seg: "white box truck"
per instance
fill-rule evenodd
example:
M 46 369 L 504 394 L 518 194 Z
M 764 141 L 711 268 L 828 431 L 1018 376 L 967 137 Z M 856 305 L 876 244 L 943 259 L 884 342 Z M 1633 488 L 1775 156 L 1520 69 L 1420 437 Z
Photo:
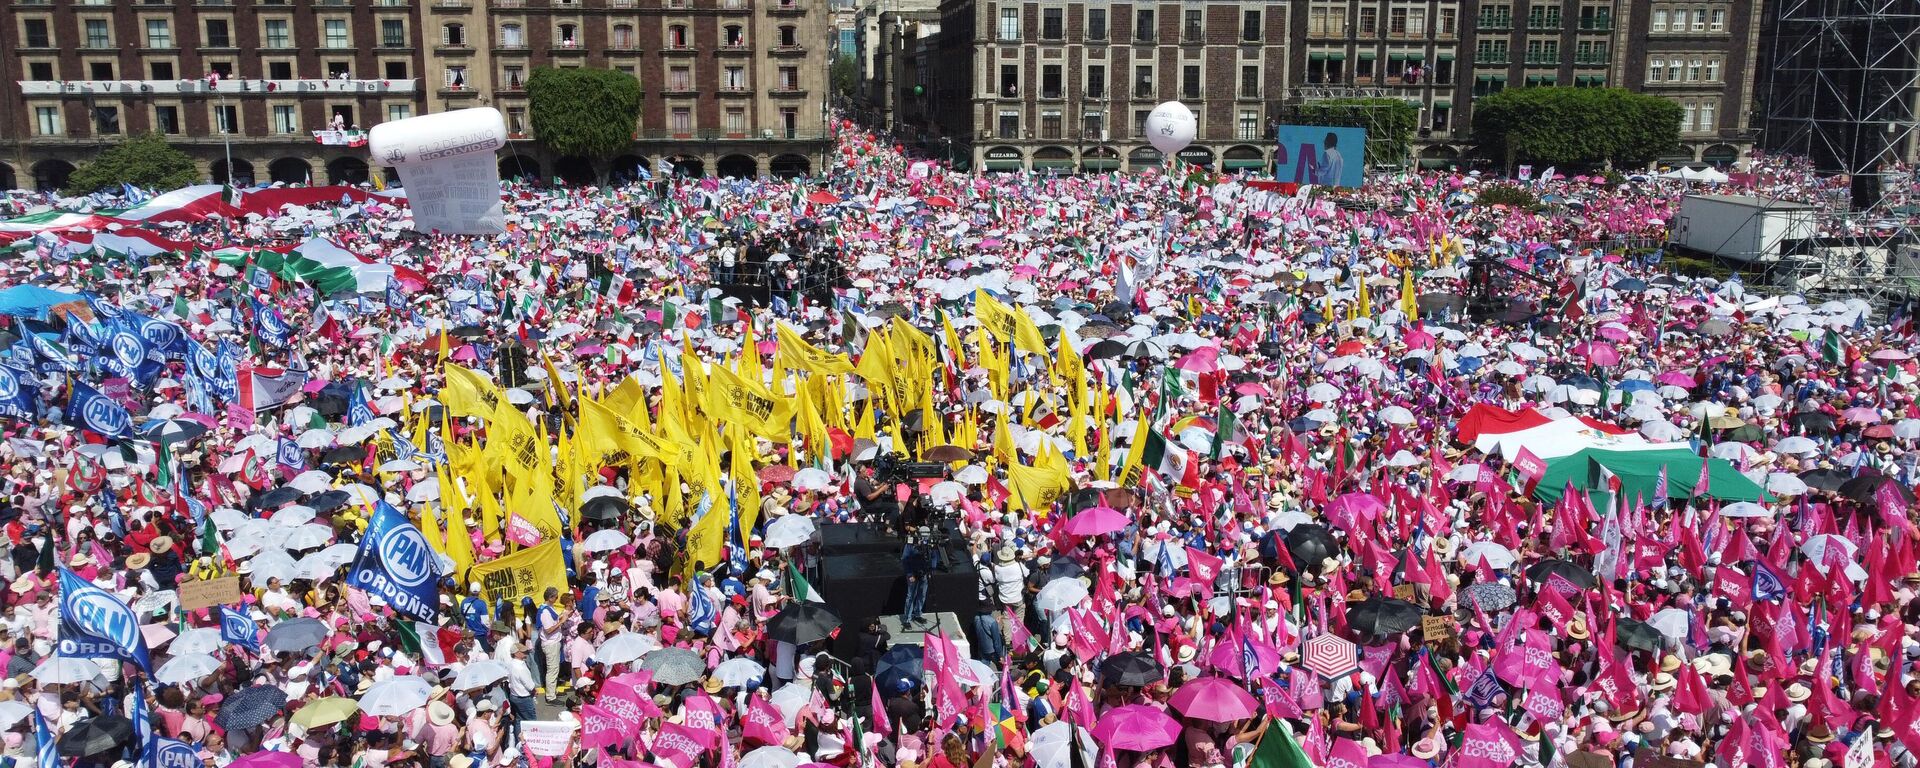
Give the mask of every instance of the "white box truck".
M 1710 194 L 1689 194 L 1682 198 L 1678 211 L 1669 227 L 1669 243 L 1688 250 L 1742 263 L 1769 263 L 1777 261 L 1784 255 L 1798 255 L 1818 234 L 1817 207 L 1803 203 L 1751 196 Z

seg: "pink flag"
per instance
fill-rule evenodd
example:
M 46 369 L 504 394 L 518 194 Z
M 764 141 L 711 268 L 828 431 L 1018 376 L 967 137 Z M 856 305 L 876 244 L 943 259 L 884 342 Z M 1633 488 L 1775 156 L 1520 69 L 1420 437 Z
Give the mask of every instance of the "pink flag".
M 1008 639 L 1009 647 L 1023 651 L 1031 650 L 1032 638 L 1031 634 L 1026 628 L 1024 623 L 1011 607 L 1006 607 L 1005 612 L 1009 620 L 1011 635 Z
M 951 675 L 942 675 L 936 682 L 933 689 L 936 726 L 949 729 L 965 711 L 967 703 L 955 677 Z
M 702 739 L 702 745 L 708 749 L 714 748 L 723 736 L 720 725 L 724 721 L 725 715 L 711 696 L 703 693 L 695 693 L 684 700 L 683 704 L 685 725 Z
M 768 745 L 782 745 L 789 736 L 783 713 L 775 707 L 765 698 L 756 693 L 750 698 L 747 709 L 741 719 L 743 737 Z M 876 710 L 876 724 L 885 717 L 884 706 Z
M 885 710 L 884 701 L 878 691 L 876 682 L 870 678 L 870 704 L 874 731 L 889 737 L 893 736 L 893 729 Z
M 1274 718 L 1303 719 L 1304 715 L 1298 703 L 1281 686 L 1270 680 L 1262 680 L 1261 691 L 1266 711 L 1269 716 Z
M 625 739 L 626 731 L 622 720 L 607 708 L 593 704 L 585 704 L 581 711 L 581 747 L 587 749 L 605 748 L 621 744 Z
M 1367 768 L 1368 762 L 1368 756 L 1364 747 L 1357 741 L 1353 739 L 1335 739 L 1332 744 L 1329 757 L 1323 768 Z
M 653 756 L 677 768 L 695 768 L 699 763 L 699 758 L 706 750 L 704 736 L 686 727 L 672 723 L 662 723 L 649 749 Z
M 629 682 L 620 678 L 606 680 L 601 686 L 597 703 L 620 721 L 624 729 L 630 732 L 636 732 L 647 718 L 664 717 L 664 713 L 659 710 L 652 700 Z
M 1456 755 L 1458 768 L 1504 768 L 1516 764 L 1521 756 L 1521 749 L 1518 739 L 1504 723 L 1494 721 L 1489 723 L 1468 725 Z
M 1224 563 L 1223 559 L 1191 547 L 1187 547 L 1188 565 L 1194 579 L 1209 585 L 1216 580 Z
M 1063 707 L 1070 716 L 1069 721 L 1089 728 L 1094 721 L 1094 704 L 1076 676 L 1071 684 Z
M 1565 710 L 1564 702 L 1557 692 L 1546 690 L 1531 690 L 1524 696 L 1523 709 L 1538 723 L 1558 722 L 1564 714 Z
M 957 646 L 940 631 L 925 636 L 923 652 L 925 669 L 939 676 L 950 676 L 955 673 L 958 660 Z

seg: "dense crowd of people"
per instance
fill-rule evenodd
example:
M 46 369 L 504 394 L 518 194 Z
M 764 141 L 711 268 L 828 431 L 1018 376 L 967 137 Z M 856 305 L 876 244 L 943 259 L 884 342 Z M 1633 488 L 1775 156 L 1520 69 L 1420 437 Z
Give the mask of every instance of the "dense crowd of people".
M 843 123 L 832 167 L 817 179 L 663 180 L 588 190 L 508 185 L 506 234 L 472 238 L 413 231 L 403 195 L 354 192 L 267 212 L 103 218 L 61 227 L 30 196 L 7 223 L 0 409 L 6 432 L 0 722 L 9 759 L 118 768 L 551 765 L 791 768 L 804 765 L 1479 768 L 1498 765 L 1914 768 L 1920 741 L 1920 537 L 1911 510 L 1920 469 L 1920 380 L 1910 319 L 1854 300 L 1822 302 L 1669 271 L 1656 248 L 1685 184 L 1577 175 L 1527 181 L 1543 202 L 1532 210 L 1477 202 L 1494 179 L 1442 171 L 1373 175 L 1362 190 L 1299 189 L 1244 174 L 957 174 Z M 830 525 L 905 539 L 901 596 L 878 616 L 836 614 L 872 596 L 843 594 L 821 566 Z M 1753 165 L 1753 189 L 1818 197 L 1826 184 L 1782 157 Z M 963 608 L 928 604 L 928 581 L 956 572 L 977 588 Z

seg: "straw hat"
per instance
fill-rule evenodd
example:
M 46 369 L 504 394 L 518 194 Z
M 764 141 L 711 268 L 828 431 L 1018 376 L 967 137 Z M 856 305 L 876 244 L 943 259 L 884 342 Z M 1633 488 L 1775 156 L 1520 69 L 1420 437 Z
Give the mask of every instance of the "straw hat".
M 1666 673 L 1671 673 L 1676 671 L 1680 668 L 1682 663 L 1678 657 L 1671 654 L 1667 654 L 1662 659 L 1660 665 L 1661 672 Z
M 1584 640 L 1589 639 L 1590 633 L 1583 615 L 1575 615 L 1568 626 L 1567 633 L 1570 638 L 1578 640 Z
M 163 535 L 154 539 L 149 545 L 149 550 L 154 554 L 161 554 L 167 551 L 173 547 L 174 541 L 171 537 Z
M 1804 684 L 1796 681 L 1788 686 L 1785 693 L 1787 699 L 1792 702 L 1803 702 L 1810 698 L 1811 694 L 1811 690 Z
M 451 725 L 454 720 L 454 712 L 451 707 L 442 701 L 435 700 L 428 703 L 427 708 L 427 716 L 430 722 L 437 725 Z
M 1015 559 L 1015 550 L 1011 545 L 1001 546 L 996 555 L 996 561 L 1002 563 L 1012 563 Z
M 1657 692 L 1661 691 L 1672 690 L 1676 685 L 1676 680 L 1672 674 L 1663 671 L 1653 675 L 1650 681 L 1650 690 Z
M 714 677 L 708 677 L 703 684 L 703 690 L 710 694 L 718 694 L 724 687 L 721 681 Z
M 1439 751 L 1438 743 L 1434 740 L 1429 738 L 1422 738 L 1412 746 L 1410 754 L 1417 759 L 1430 760 L 1437 758 Z
M 150 564 L 151 558 L 149 554 L 142 552 L 136 552 L 128 557 L 126 561 L 126 568 L 134 570 L 145 568 Z

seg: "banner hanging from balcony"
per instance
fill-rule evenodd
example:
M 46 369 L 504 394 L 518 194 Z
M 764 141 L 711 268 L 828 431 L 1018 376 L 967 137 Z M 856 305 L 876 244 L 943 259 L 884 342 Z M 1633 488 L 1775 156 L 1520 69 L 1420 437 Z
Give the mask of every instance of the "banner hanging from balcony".
M 368 135 L 366 131 L 350 130 L 321 130 L 312 132 L 316 142 L 322 145 L 329 146 L 361 147 L 368 145 Z

